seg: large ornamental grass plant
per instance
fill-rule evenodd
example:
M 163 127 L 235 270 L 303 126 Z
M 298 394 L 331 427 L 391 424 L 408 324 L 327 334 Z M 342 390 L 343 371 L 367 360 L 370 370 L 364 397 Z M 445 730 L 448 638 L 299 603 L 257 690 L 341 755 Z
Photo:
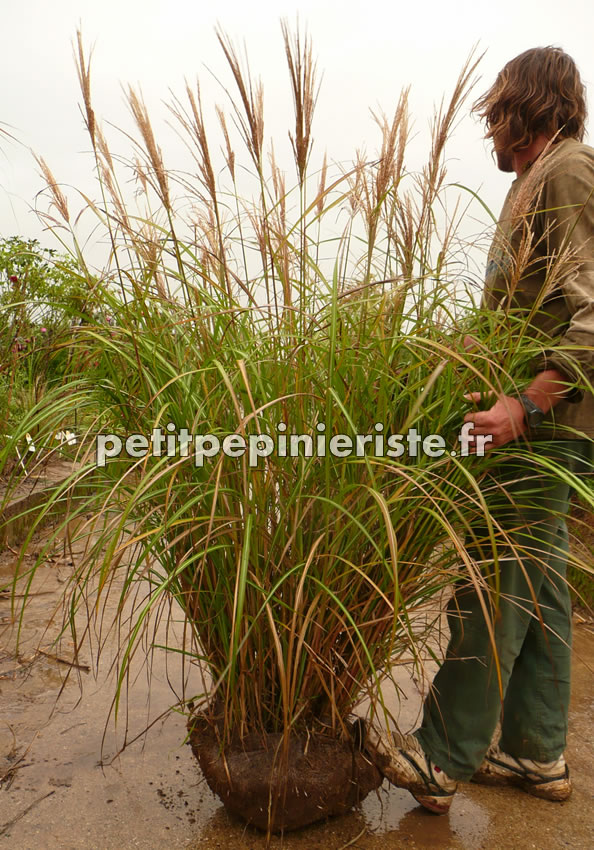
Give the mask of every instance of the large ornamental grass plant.
M 311 166 L 312 123 L 318 88 L 310 40 L 282 26 L 296 121 L 290 132 L 296 175 L 291 181 L 264 148 L 263 89 L 243 67 L 230 39 L 218 33 L 236 91 L 229 113 L 217 108 L 218 127 L 208 128 L 199 88 L 190 86 L 170 104 L 171 114 L 194 159 L 193 174 L 167 168 L 140 92 L 130 90 L 127 97 L 137 130 L 134 159 L 127 163 L 112 152 L 92 108 L 89 65 L 78 37 L 78 69 L 100 196 L 87 202 L 109 239 L 110 259 L 102 275 L 92 271 L 77 243 L 73 255 L 105 320 L 78 325 L 69 349 L 69 373 L 31 411 L 20 427 L 49 435 L 78 418 L 84 429 L 76 470 L 45 507 L 68 503 L 65 523 L 79 517 L 77 535 L 88 540 L 64 596 L 65 625 L 82 641 L 77 615 L 120 630 L 118 699 L 130 660 L 162 612 L 183 623 L 183 640 L 162 647 L 180 659 L 180 674 L 197 665 L 205 685 L 183 695 L 217 714 L 226 733 L 310 731 L 320 724 L 341 736 L 347 716 L 364 697 L 381 711 L 383 682 L 398 658 L 420 659 L 433 623 L 426 602 L 456 581 L 471 581 L 483 593 L 485 618 L 492 623 L 498 603 L 498 552 L 506 537 L 492 516 L 492 500 L 504 498 L 489 471 L 505 455 L 530 455 L 523 440 L 481 457 L 462 456 L 459 439 L 469 391 L 510 392 L 529 380 L 530 362 L 543 346 L 520 317 L 483 313 L 469 293 L 459 207 L 448 205 L 444 148 L 468 93 L 477 61 L 465 64 L 450 100 L 435 114 L 428 164 L 417 174 L 406 170 L 409 121 L 405 91 L 391 118 L 377 115 L 380 154 L 371 162 L 359 155 L 348 169 L 325 160 L 315 169 Z M 158 427 L 165 438 L 161 455 L 97 450 L 96 434 L 151 436 Z M 42 163 L 53 198 L 54 226 L 69 227 L 69 207 L 46 163 Z M 329 440 L 341 434 L 354 441 L 351 453 L 331 454 Z M 442 437 L 445 451 L 435 443 L 408 445 L 409 432 Z M 588 483 L 574 481 L 587 506 L 594 503 Z M 231 434 L 235 457 L 213 449 Z M 105 601 L 115 594 L 117 614 L 107 623 Z M 137 183 L 133 203 L 123 189 L 131 172 Z M 468 551 L 469 543 L 480 544 L 485 557 L 478 562 Z M 461 344 L 466 332 L 477 339 L 472 355 Z M 473 529 L 486 523 L 488 538 L 473 541 Z M 31 580 L 43 554 L 33 567 L 22 566 L 21 579 Z M 550 475 L 571 475 L 551 460 Z M 208 434 L 199 452 L 194 441 Z M 184 443 L 184 427 L 195 440 Z M 244 440 L 252 452 L 239 453 Z

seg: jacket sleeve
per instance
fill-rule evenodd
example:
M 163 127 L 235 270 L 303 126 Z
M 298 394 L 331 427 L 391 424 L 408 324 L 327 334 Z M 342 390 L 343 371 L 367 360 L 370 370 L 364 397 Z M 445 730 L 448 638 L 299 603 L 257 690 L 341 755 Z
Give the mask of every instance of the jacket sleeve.
M 573 386 L 565 400 L 573 402 L 580 401 L 584 393 L 584 376 L 590 383 L 594 382 L 594 152 L 586 149 L 567 159 L 547 177 L 544 187 L 541 209 L 539 213 L 550 275 L 562 292 L 570 318 L 569 325 L 555 344 L 538 359 L 535 365 L 535 371 L 553 368 L 563 374 Z

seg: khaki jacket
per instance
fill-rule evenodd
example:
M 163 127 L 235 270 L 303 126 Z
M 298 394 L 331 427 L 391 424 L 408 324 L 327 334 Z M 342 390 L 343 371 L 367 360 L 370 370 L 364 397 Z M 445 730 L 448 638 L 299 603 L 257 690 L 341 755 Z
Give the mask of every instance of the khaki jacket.
M 534 373 L 553 367 L 565 375 L 572 388 L 566 399 L 556 405 L 533 438 L 571 439 L 585 435 L 594 438 L 594 248 L 594 149 L 573 139 L 564 139 L 550 147 L 512 184 L 504 203 L 489 256 L 482 305 L 492 310 L 509 311 L 529 323 L 529 336 L 543 341 L 547 350 L 533 362 Z

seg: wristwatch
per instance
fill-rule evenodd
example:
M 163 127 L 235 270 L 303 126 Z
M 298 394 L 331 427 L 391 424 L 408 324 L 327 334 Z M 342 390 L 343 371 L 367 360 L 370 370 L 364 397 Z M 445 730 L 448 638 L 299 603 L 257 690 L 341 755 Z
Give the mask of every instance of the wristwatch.
M 525 422 L 530 430 L 537 428 L 543 421 L 546 415 L 542 409 L 525 394 L 520 394 L 519 399 L 525 411 Z

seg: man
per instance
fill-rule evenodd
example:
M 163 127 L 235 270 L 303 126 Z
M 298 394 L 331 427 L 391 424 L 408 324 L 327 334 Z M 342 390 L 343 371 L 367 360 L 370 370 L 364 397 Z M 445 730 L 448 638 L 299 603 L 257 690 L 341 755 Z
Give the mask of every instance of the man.
M 485 120 L 500 171 L 517 174 L 505 202 L 490 254 L 482 306 L 509 318 L 509 327 L 517 327 L 520 316 L 528 337 L 545 340 L 531 383 L 517 396 L 499 396 L 488 410 L 469 413 L 465 419 L 474 423 L 474 434 L 493 435 L 492 449 L 521 438 L 533 453 L 533 462 L 504 457 L 492 476 L 512 498 L 493 514 L 500 532 L 498 547 L 500 594 L 491 638 L 484 613 L 486 601 L 470 582 L 458 586 L 447 608 L 451 635 L 445 661 L 438 672 L 425 704 L 422 726 L 411 736 L 367 727 L 365 747 L 386 777 L 397 786 L 408 789 L 423 806 L 437 813 L 448 812 L 458 781 L 475 779 L 493 783 L 515 783 L 532 793 L 550 800 L 565 800 L 572 790 L 563 753 L 566 740 L 570 676 L 571 608 L 565 577 L 568 537 L 564 518 L 569 508 L 570 485 L 539 473 L 539 458 L 551 457 L 574 471 L 583 471 L 589 461 L 594 433 L 594 399 L 590 382 L 594 374 L 594 149 L 582 143 L 586 113 L 584 88 L 573 60 L 558 47 L 529 49 L 508 63 L 473 109 Z M 489 565 L 489 532 L 476 530 L 469 550 L 481 565 Z M 497 745 L 489 746 L 500 719 L 502 735 Z M 466 337 L 466 348 L 475 343 Z

